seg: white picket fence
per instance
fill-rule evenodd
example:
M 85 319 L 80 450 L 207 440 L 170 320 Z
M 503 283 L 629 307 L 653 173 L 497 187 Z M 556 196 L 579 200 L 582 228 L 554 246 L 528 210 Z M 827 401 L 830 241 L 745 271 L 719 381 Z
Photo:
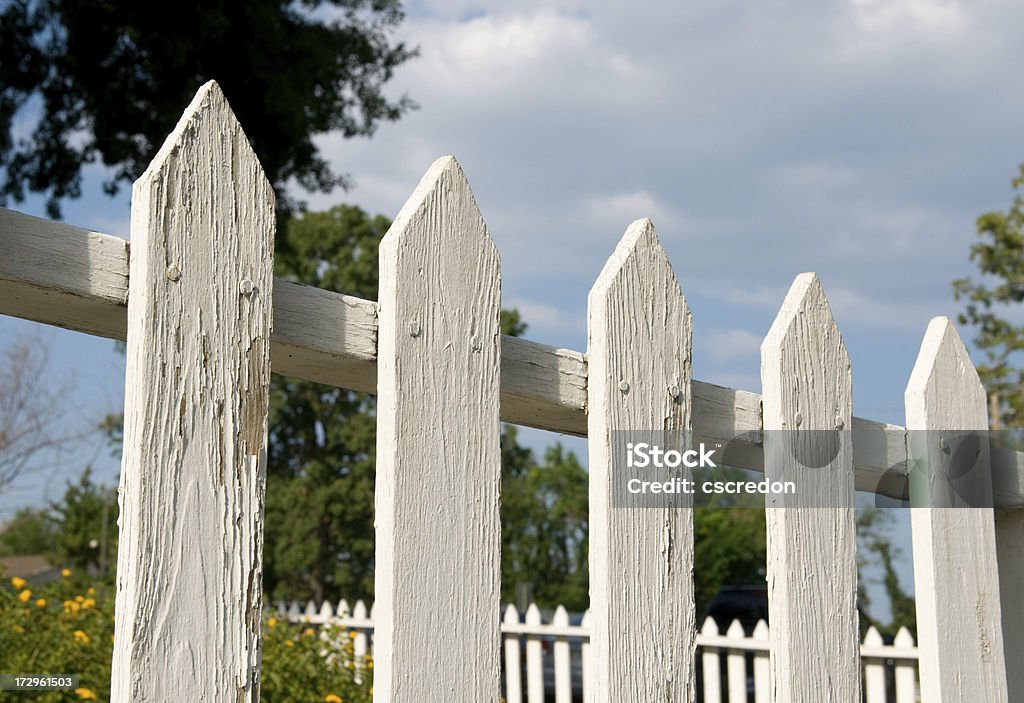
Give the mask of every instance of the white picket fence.
M 368 301 L 299 285 L 273 276 L 274 202 L 272 189 L 220 89 L 205 84 L 133 190 L 130 241 L 0 209 L 0 313 L 127 341 L 126 393 L 112 701 L 258 701 L 261 646 L 263 512 L 270 372 L 377 394 L 375 691 L 376 701 L 495 701 L 501 687 L 499 421 L 583 436 L 589 441 L 590 698 L 602 702 L 691 701 L 695 691 L 699 628 L 694 613 L 692 511 L 685 508 L 616 509 L 612 501 L 613 438 L 619 431 L 656 428 L 671 447 L 749 439 L 732 453 L 731 464 L 782 481 L 804 469 L 773 432 L 840 431 L 828 472 L 802 475 L 801 490 L 826 509 L 803 510 L 775 495 L 767 512 L 770 677 L 776 702 L 859 702 L 864 689 L 856 604 L 854 489 L 899 497 L 910 481 L 921 697 L 929 703 L 1022 701 L 1024 685 L 1024 457 L 975 436 L 974 485 L 996 508 L 957 508 L 948 433 L 987 429 L 986 395 L 954 326 L 943 317 L 931 320 L 906 391 L 906 429 L 851 416 L 851 365 L 821 285 L 813 274 L 798 275 L 762 347 L 762 394 L 724 388 L 693 380 L 690 312 L 650 220 L 631 224 L 589 294 L 587 354 L 499 335 L 500 275 L 498 255 L 461 168 L 450 156 L 432 164 L 380 245 L 380 300 Z
M 589 613 L 584 614 L 579 624 L 571 624 L 566 608 L 557 606 L 549 623 L 543 621 L 541 610 L 533 603 L 522 615 L 514 605 L 505 605 L 501 629 L 504 653 L 504 682 L 502 693 L 506 703 L 542 703 L 571 703 L 575 700 L 591 701 L 589 642 Z M 739 621 L 735 620 L 723 631 L 713 618 L 707 617 L 696 637 L 698 678 L 702 685 L 703 703 L 769 703 L 770 697 L 769 629 L 765 620 L 759 620 L 749 637 Z M 865 703 L 915 703 L 920 700 L 917 694 L 917 651 L 913 636 L 905 627 L 900 627 L 892 644 L 886 646 L 880 633 L 872 625 L 865 634 L 860 649 L 863 668 Z M 297 601 L 276 603 L 277 614 L 294 623 L 329 624 L 351 631 L 357 661 L 373 650 L 373 609 L 359 599 L 351 609 L 344 598 L 335 606 L 325 600 L 319 607 L 311 600 L 303 607 Z M 887 662 L 891 663 L 893 682 L 887 682 Z M 724 682 L 721 676 L 723 660 L 726 673 Z

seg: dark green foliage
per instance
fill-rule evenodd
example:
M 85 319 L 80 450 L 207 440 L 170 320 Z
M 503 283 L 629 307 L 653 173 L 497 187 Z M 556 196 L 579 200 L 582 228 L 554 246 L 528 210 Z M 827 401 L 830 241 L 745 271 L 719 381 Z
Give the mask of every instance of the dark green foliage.
M 993 429 L 1024 427 L 1024 371 L 1021 367 L 1018 352 L 1024 351 L 1024 326 L 1014 324 L 1006 319 L 1006 307 L 1024 302 L 1024 164 L 1012 183 L 1015 193 L 1008 211 L 987 212 L 977 219 L 977 235 L 980 240 L 971 247 L 970 258 L 978 267 L 982 278 L 979 282 L 967 277 L 953 282 L 955 299 L 966 302 L 964 312 L 959 315 L 958 322 L 978 328 L 973 344 L 984 353 L 985 363 L 978 366 L 978 372 L 990 395 L 990 422 Z
M 13 517 L 0 528 L 0 556 L 45 554 L 50 554 L 55 549 L 55 527 L 46 510 L 26 507 L 17 511 Z
M 390 102 L 381 91 L 395 69 L 416 53 L 389 37 L 402 18 L 400 0 L 334 0 L 154 3 L 125 0 L 11 0 L 0 3 L 0 165 L 7 173 L 0 187 L 0 203 L 22 200 L 28 191 L 46 194 L 50 217 L 58 217 L 60 200 L 80 196 L 82 165 L 99 162 L 110 168 L 105 190 L 112 193 L 141 174 L 201 84 L 210 79 L 218 80 L 277 193 L 279 212 L 286 216 L 300 205 L 287 197 L 283 188 L 290 180 L 311 191 L 327 192 L 344 181 L 320 156 L 311 136 L 335 130 L 346 137 L 372 134 L 380 120 L 395 120 L 414 105 L 405 97 Z M 12 141 L 12 123 L 23 106 L 22 118 L 40 111 L 39 120 L 29 138 Z
M 69 567 L 106 583 L 113 583 L 116 569 L 118 501 L 116 487 L 107 487 L 92 480 L 91 469 L 86 468 L 76 484 L 69 483 L 62 502 L 51 504 L 49 513 L 54 525 L 53 563 Z
M 588 481 L 586 472 L 572 452 L 567 452 L 558 444 L 548 448 L 542 465 L 536 462 L 532 451 L 517 444 L 515 426 L 506 426 L 501 438 L 502 458 L 502 601 L 515 603 L 517 584 L 528 585 L 533 600 L 543 607 L 553 607 L 560 604 L 573 611 L 584 611 L 589 605 L 588 579 Z

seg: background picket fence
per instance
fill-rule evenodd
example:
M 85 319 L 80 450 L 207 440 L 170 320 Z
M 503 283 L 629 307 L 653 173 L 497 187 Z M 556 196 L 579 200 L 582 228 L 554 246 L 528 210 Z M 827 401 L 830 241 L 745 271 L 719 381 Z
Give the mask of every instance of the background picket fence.
M 544 622 L 541 610 L 532 603 L 523 614 L 512 604 L 504 606 L 501 629 L 504 653 L 502 695 L 507 703 L 567 703 L 590 700 L 589 613 L 584 614 L 580 624 L 571 624 L 569 613 L 561 605 L 555 609 L 549 622 Z M 765 620 L 759 620 L 749 637 L 737 619 L 723 629 L 713 618 L 707 617 L 696 637 L 698 678 L 703 703 L 766 703 L 770 702 L 769 629 Z M 880 633 L 872 625 L 865 634 L 860 649 L 863 666 L 865 703 L 915 703 L 920 700 L 917 693 L 917 651 L 912 634 L 904 627 L 900 627 L 892 644 L 885 644 Z M 335 606 L 325 600 L 319 607 L 311 600 L 303 607 L 297 601 L 276 603 L 277 615 L 295 623 L 330 624 L 351 631 L 356 661 L 373 651 L 373 607 L 358 599 L 352 609 L 344 598 Z M 891 681 L 887 680 L 887 668 L 892 670 Z M 723 662 L 726 675 L 722 678 Z
M 377 433 L 374 686 L 376 701 L 495 701 L 501 688 L 499 432 L 501 420 L 588 438 L 590 559 L 589 684 L 592 701 L 691 701 L 696 679 L 699 628 L 694 611 L 692 510 L 612 508 L 613 436 L 622 430 L 659 429 L 665 445 L 733 442 L 730 463 L 782 481 L 803 469 L 772 432 L 838 432 L 837 452 L 826 473 L 801 475 L 801 492 L 829 509 L 801 510 L 777 496 L 767 512 L 770 675 L 774 702 L 859 702 L 864 688 L 856 606 L 855 489 L 911 499 L 912 519 L 921 698 L 931 703 L 1023 700 L 1024 682 L 1024 456 L 988 445 L 985 392 L 954 326 L 942 317 L 930 321 L 906 391 L 906 428 L 853 417 L 851 364 L 821 285 L 813 273 L 797 276 L 762 347 L 762 394 L 723 388 L 692 379 L 691 315 L 651 221 L 631 224 L 589 294 L 587 354 L 499 335 L 500 271 L 498 255 L 460 166 L 449 156 L 431 165 L 380 245 L 380 300 L 368 301 L 273 278 L 274 196 L 261 167 L 220 89 L 205 84 L 133 190 L 130 241 L 0 209 L 0 312 L 128 342 L 112 694 L 113 701 L 258 701 L 260 681 L 263 518 L 270 371 L 377 395 Z M 972 431 L 973 487 L 996 508 L 957 508 L 950 440 Z

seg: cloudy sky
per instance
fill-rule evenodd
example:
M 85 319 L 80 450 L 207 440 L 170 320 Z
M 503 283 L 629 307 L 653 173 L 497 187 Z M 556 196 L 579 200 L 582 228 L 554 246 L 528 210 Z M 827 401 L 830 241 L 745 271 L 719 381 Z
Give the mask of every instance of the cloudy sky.
M 972 271 L 967 256 L 978 214 L 1008 206 L 1011 180 L 1024 156 L 1024 92 L 1020 88 L 1024 7 L 1013 0 L 769 0 L 486 2 L 437 0 L 411 2 L 399 36 L 421 49 L 421 56 L 399 70 L 388 92 L 409 94 L 421 107 L 397 123 L 383 125 L 372 140 L 350 141 L 326 134 L 318 142 L 335 169 L 354 177 L 352 191 L 308 198 L 315 210 L 346 201 L 393 218 L 433 159 L 451 153 L 461 162 L 502 256 L 504 302 L 523 311 L 532 340 L 584 350 L 586 294 L 629 222 L 651 216 L 694 312 L 695 377 L 730 386 L 759 391 L 759 345 L 795 275 L 806 270 L 819 273 L 853 361 L 855 415 L 903 424 L 902 393 L 930 316 L 957 314 L 949 282 Z M 124 366 L 109 342 L 49 332 L 56 364 L 79 379 L 82 413 L 117 405 Z M 95 177 L 82 201 L 67 206 L 65 216 L 74 223 L 127 236 L 128 198 L 105 199 Z M 30 326 L 0 319 L 0 335 L 10 339 Z M 34 200 L 18 209 L 41 215 L 41 204 Z M 112 478 L 117 463 L 100 461 Z M 553 438 L 530 435 L 537 446 Z

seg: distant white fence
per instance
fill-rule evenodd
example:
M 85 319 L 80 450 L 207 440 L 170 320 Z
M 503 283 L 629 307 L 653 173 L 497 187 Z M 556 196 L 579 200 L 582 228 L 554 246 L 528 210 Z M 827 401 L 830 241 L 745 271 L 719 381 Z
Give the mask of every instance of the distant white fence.
M 590 641 L 589 612 L 579 624 L 571 624 L 568 612 L 561 606 L 555 609 L 549 622 L 543 622 L 541 610 L 532 603 L 523 616 L 514 605 L 505 605 L 501 628 L 504 652 L 502 695 L 507 703 L 571 703 L 576 700 L 591 701 Z M 713 618 L 707 617 L 696 637 L 697 657 L 697 680 L 701 683 L 703 703 L 769 703 L 770 697 L 769 630 L 765 620 L 759 620 L 749 637 L 737 619 L 723 631 Z M 885 644 L 881 635 L 873 626 L 864 635 L 860 648 L 863 670 L 865 703 L 915 703 L 919 700 L 917 688 L 917 651 L 913 636 L 904 626 L 900 628 L 892 644 Z M 311 600 L 303 607 L 297 602 L 275 604 L 279 615 L 295 623 L 330 624 L 351 630 L 357 660 L 373 650 L 373 610 L 359 599 L 351 609 L 344 598 L 335 606 L 325 600 L 319 607 Z
M 781 482 L 803 470 L 801 489 L 823 508 L 804 510 L 775 495 L 767 514 L 770 675 L 776 703 L 856 703 L 876 678 L 858 632 L 854 490 L 901 497 L 910 485 L 921 697 L 930 703 L 1022 701 L 1024 681 L 1024 455 L 989 446 L 986 395 L 955 327 L 943 317 L 930 321 L 905 393 L 906 428 L 853 417 L 851 363 L 821 285 L 813 273 L 797 276 L 761 349 L 762 394 L 724 388 L 692 379 L 691 313 L 651 221 L 631 224 L 589 293 L 587 354 L 500 335 L 499 257 L 461 167 L 449 156 L 432 164 L 381 243 L 378 302 L 302 286 L 273 276 L 274 193 L 220 89 L 204 85 L 133 190 L 130 241 L 0 209 L 0 313 L 128 341 L 112 701 L 258 701 L 260 684 L 263 522 L 270 371 L 377 395 L 374 691 L 377 703 L 494 701 L 501 685 L 499 438 L 501 420 L 589 438 L 589 694 L 596 703 L 691 701 L 696 684 L 700 630 L 694 610 L 692 510 L 685 507 L 616 509 L 613 491 L 613 437 L 643 427 L 661 432 L 666 446 L 691 447 L 748 438 L 734 447 L 729 463 Z M 809 473 L 776 438 L 783 429 L 802 439 L 816 432 L 839 433 L 827 472 Z M 996 507 L 962 509 L 950 488 L 967 458 L 975 491 Z M 950 448 L 951 435 L 972 432 L 970 457 Z

